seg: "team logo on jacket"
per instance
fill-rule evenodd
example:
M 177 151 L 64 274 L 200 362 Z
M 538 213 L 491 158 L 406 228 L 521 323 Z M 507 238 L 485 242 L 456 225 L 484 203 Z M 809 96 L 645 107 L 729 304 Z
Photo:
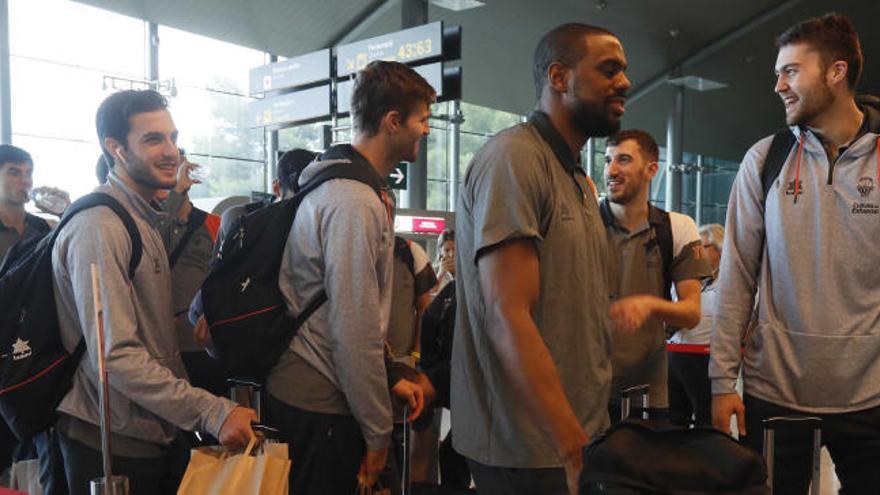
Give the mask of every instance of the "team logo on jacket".
M 13 360 L 16 361 L 27 358 L 32 354 L 32 350 L 29 345 L 29 341 L 23 340 L 19 338 L 13 343 L 12 350 Z
M 789 181 L 787 187 L 785 191 L 785 195 L 790 196 L 796 194 L 795 181 L 793 180 Z M 797 196 L 803 195 L 804 190 L 803 185 L 803 181 L 799 180 L 797 190 Z
M 871 194 L 874 188 L 874 180 L 869 177 L 861 177 L 858 181 L 857 185 L 857 189 L 862 198 L 865 199 Z

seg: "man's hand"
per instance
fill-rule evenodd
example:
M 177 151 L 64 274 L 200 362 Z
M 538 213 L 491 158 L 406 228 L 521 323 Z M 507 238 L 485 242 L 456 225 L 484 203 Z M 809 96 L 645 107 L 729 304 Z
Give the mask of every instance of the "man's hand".
M 568 488 L 571 495 L 578 495 L 578 482 L 583 466 L 583 460 L 582 456 L 583 446 L 587 444 L 588 440 L 587 436 L 581 431 L 581 436 L 572 440 L 570 450 L 567 454 L 563 455 L 564 466 Z
M 613 328 L 618 331 L 629 332 L 635 332 L 644 324 L 651 315 L 655 298 L 651 296 L 643 295 L 636 295 L 623 298 L 612 304 L 610 310 L 610 315 Z
M 400 379 L 391 389 L 392 394 L 401 401 L 406 403 L 410 409 L 410 413 L 406 420 L 410 421 L 415 420 L 421 413 L 424 407 L 424 393 L 420 385 L 405 379 Z
M 430 380 L 427 375 L 423 373 L 419 373 L 419 379 L 418 384 L 421 388 L 423 392 L 425 401 L 426 404 L 430 404 L 435 401 L 437 397 L 437 393 L 435 388 Z
M 386 463 L 388 450 L 387 448 L 380 451 L 372 451 L 368 450 L 361 464 L 358 475 L 358 480 L 361 485 L 371 487 L 375 484 Z
M 204 316 L 200 316 L 193 329 L 194 339 L 197 345 L 204 347 L 209 347 L 212 343 L 209 325 L 208 325 Z
M 251 438 L 255 436 L 254 432 L 251 427 L 252 422 L 259 421 L 256 412 L 252 409 L 239 406 L 233 409 L 231 413 L 228 415 L 220 429 L 219 438 L 220 443 L 229 450 L 234 450 L 242 448 L 246 446 Z
M 175 191 L 181 194 L 186 194 L 193 185 L 201 182 L 190 177 L 190 170 L 199 168 L 202 166 L 188 161 L 186 159 L 179 165 L 177 176 L 177 183 L 174 188 Z
M 715 428 L 729 435 L 733 434 L 730 427 L 732 414 L 736 416 L 737 427 L 739 436 L 746 436 L 745 417 L 745 409 L 743 401 L 737 393 L 721 394 L 713 395 L 712 400 L 712 412 L 713 424 Z

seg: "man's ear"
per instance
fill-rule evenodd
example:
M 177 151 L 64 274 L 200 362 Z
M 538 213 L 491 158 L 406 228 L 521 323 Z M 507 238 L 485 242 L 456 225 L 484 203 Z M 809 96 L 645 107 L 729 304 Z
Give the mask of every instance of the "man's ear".
M 114 158 L 114 163 L 107 164 L 111 167 L 116 163 L 123 161 L 121 156 L 124 145 L 114 138 L 110 137 L 104 137 L 104 148 L 109 151 Z
M 382 127 L 390 133 L 396 132 L 403 126 L 403 121 L 401 113 L 397 110 L 391 110 L 385 114 L 382 120 Z
M 848 71 L 848 62 L 841 60 L 837 60 L 830 65 L 826 74 L 830 86 L 831 85 L 841 83 L 848 84 L 846 80 Z
M 657 161 L 652 161 L 647 164 L 647 170 L 646 170 L 649 180 L 652 180 L 656 175 L 659 169 L 659 165 Z
M 568 80 L 570 76 L 570 72 L 568 68 L 560 62 L 553 62 L 548 66 L 547 71 L 548 85 L 557 92 L 564 93 L 568 91 Z

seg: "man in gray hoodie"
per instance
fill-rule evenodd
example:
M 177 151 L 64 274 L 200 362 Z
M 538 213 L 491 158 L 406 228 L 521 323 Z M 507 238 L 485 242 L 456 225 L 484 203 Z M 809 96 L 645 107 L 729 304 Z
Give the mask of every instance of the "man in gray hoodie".
M 300 314 L 323 288 L 329 298 L 303 325 L 267 378 L 266 416 L 273 425 L 278 427 L 289 445 L 293 461 L 290 480 L 291 493 L 354 493 L 360 480 L 370 486 L 384 466 L 392 430 L 392 417 L 389 385 L 397 395 L 407 396 L 412 406 L 421 389 L 406 380 L 391 384 L 387 378 L 384 354 L 390 309 L 394 239 L 391 201 L 383 189 L 378 195 L 372 186 L 354 180 L 336 179 L 323 183 L 304 198 L 294 219 L 282 260 L 279 285 L 291 314 Z M 428 113 L 436 92 L 413 70 L 399 63 L 376 61 L 359 73 L 351 101 L 352 120 L 356 131 L 353 143 L 333 146 L 302 171 L 298 184 L 304 185 L 329 166 L 342 163 L 361 168 L 377 188 L 400 161 L 415 161 L 420 139 L 428 134 Z
M 736 416 L 739 433 L 746 436 L 748 444 L 761 451 L 763 418 L 803 412 L 823 418 L 823 442 L 828 448 L 842 484 L 841 493 L 876 493 L 880 484 L 880 312 L 880 266 L 876 254 L 880 238 L 880 119 L 877 100 L 854 97 L 863 61 L 857 34 L 849 20 L 835 13 L 797 23 L 779 37 L 775 90 L 784 103 L 787 123 L 796 140 L 765 198 L 761 172 L 773 138 L 762 139 L 747 152 L 735 182 L 729 204 L 726 236 L 720 270 L 718 303 L 711 346 L 710 376 L 713 394 L 713 422 L 720 430 L 730 431 L 731 414 Z M 777 437 L 775 480 L 776 493 L 805 493 L 810 479 L 811 434 L 781 431 Z M 741 340 L 759 291 L 757 325 L 745 338 L 745 353 L 741 353 Z M 741 364 L 744 381 L 744 401 L 736 393 L 734 387 Z
M 109 163 L 113 163 L 107 182 L 95 190 L 111 195 L 126 208 L 138 228 L 143 244 L 142 258 L 132 279 L 126 271 L 132 252 L 131 240 L 120 218 L 107 207 L 95 207 L 75 215 L 59 234 L 52 253 L 55 294 L 62 341 L 69 352 L 84 338 L 86 350 L 73 379 L 73 386 L 58 408 L 60 415 L 57 427 L 69 488 L 72 494 L 89 494 L 89 480 L 102 475 L 101 459 L 97 337 L 90 265 L 97 264 L 103 312 L 106 363 L 109 380 L 114 474 L 127 475 L 134 493 L 162 494 L 174 489 L 164 484 L 169 476 L 168 446 L 175 436 L 175 427 L 209 432 L 230 448 L 244 445 L 253 434 L 249 423 L 257 418 L 255 412 L 192 386 L 187 382 L 177 343 L 173 321 L 170 271 L 166 252 L 157 228 L 162 214 L 149 204 L 158 189 L 174 188 L 180 160 L 176 143 L 177 132 L 163 97 L 155 91 L 128 91 L 111 94 L 98 109 L 96 123 L 99 139 Z

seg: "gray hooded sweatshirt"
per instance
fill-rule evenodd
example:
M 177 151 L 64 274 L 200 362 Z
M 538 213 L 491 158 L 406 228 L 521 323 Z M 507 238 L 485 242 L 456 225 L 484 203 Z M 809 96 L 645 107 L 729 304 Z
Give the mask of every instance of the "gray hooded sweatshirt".
M 81 337 L 85 337 L 86 351 L 74 377 L 72 388 L 60 404 L 58 411 L 76 419 L 63 422 L 65 433 L 95 447 L 95 434 L 96 430 L 87 426 L 99 424 L 98 368 L 97 339 L 90 267 L 94 262 L 100 270 L 100 291 L 104 309 L 103 316 L 107 371 L 110 383 L 110 401 L 112 432 L 122 437 L 124 447 L 126 438 L 153 444 L 169 444 L 174 438 L 176 426 L 186 430 L 201 430 L 217 436 L 223 423 L 236 404 L 189 385 L 180 357 L 172 312 L 170 272 L 165 249 L 156 227 L 163 215 L 124 184 L 111 172 L 107 183 L 95 190 L 110 194 L 126 208 L 136 223 L 143 242 L 143 256 L 132 280 L 128 277 L 128 266 L 132 250 L 130 238 L 120 218 L 107 207 L 96 207 L 77 213 L 58 235 L 52 254 L 55 297 L 63 344 L 68 351 L 73 351 Z M 142 442 L 138 451 L 149 457 Z
M 392 412 L 384 359 L 384 342 L 390 314 L 394 235 L 390 217 L 391 211 L 370 186 L 353 180 L 336 179 L 325 182 L 305 197 L 299 207 L 288 238 L 279 275 L 279 287 L 292 314 L 299 314 L 323 288 L 329 298 L 301 327 L 288 348 L 267 378 L 267 389 L 272 396 L 289 405 L 312 412 L 352 415 L 359 424 L 368 449 L 381 450 L 389 445 L 392 426 Z M 325 152 L 319 160 L 305 168 L 298 182 L 302 185 L 330 165 L 356 160 L 351 166 L 371 166 L 350 145 L 338 145 Z
M 743 365 L 745 393 L 774 404 L 811 413 L 842 413 L 880 406 L 880 259 L 877 255 L 880 244 L 880 114 L 877 99 L 860 104 L 866 120 L 859 135 L 831 165 L 818 136 L 806 129 L 790 128 L 799 138 L 767 196 L 765 209 L 761 172 L 772 138 L 762 139 L 748 151 L 735 181 L 729 202 L 726 235 L 720 269 L 718 302 L 711 344 L 710 375 L 713 393 L 733 393 L 739 367 Z M 760 292 L 757 327 L 746 337 L 745 352 L 741 355 L 741 339 L 750 317 L 756 292 Z M 796 191 L 795 176 L 801 183 Z

